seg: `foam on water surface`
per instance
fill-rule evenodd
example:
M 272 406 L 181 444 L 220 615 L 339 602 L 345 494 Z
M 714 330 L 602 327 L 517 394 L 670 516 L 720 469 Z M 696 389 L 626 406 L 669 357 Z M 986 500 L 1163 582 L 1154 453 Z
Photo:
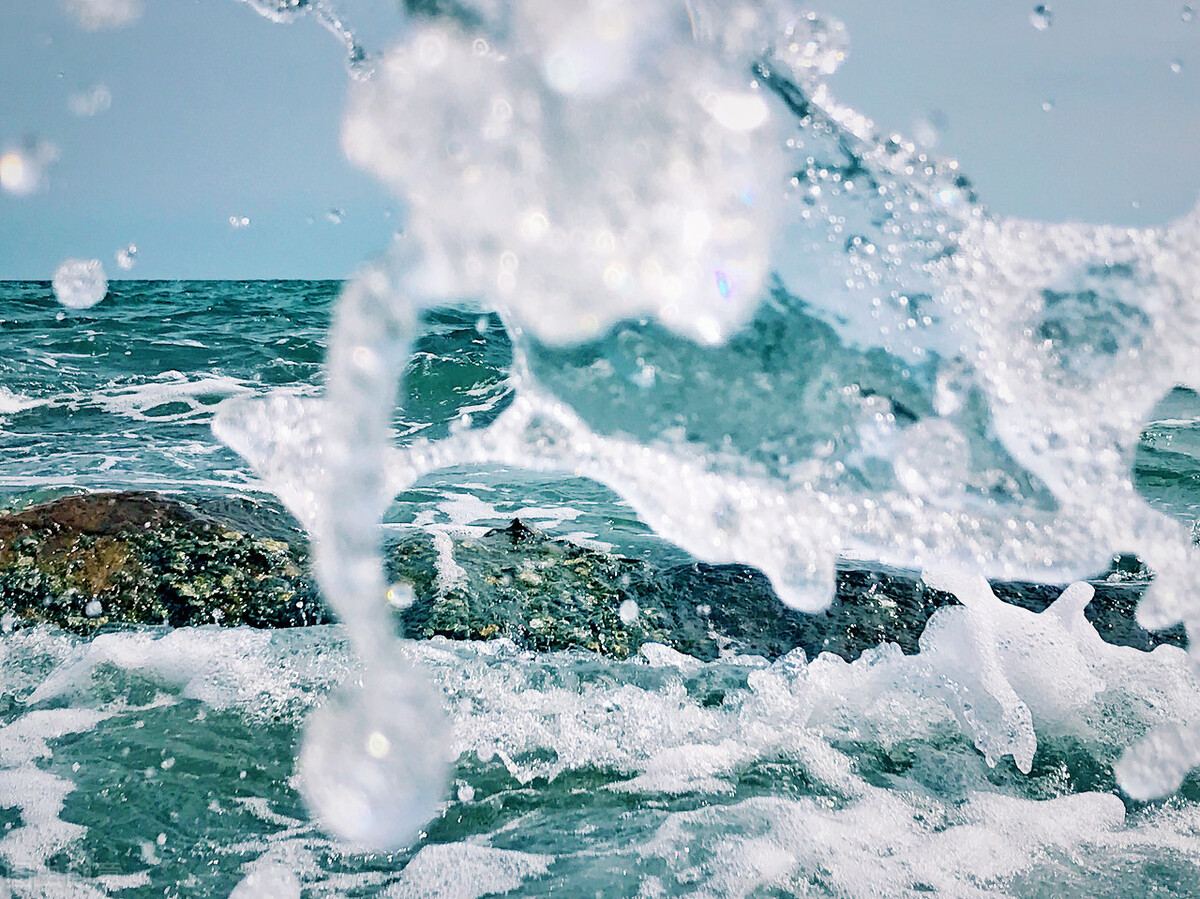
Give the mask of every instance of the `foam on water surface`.
M 736 657 L 705 663 L 647 645 L 642 658 L 613 663 L 585 653 L 524 653 L 505 643 L 405 642 L 396 649 L 441 692 L 452 721 L 453 790 L 441 791 L 413 846 L 390 857 L 353 851 L 309 821 L 297 794 L 308 776 L 289 756 L 310 709 L 328 709 L 327 690 L 348 674 L 370 683 L 339 626 L 271 632 L 206 628 L 110 635 L 88 642 L 39 627 L 4 636 L 4 691 L 24 707 L 0 729 L 0 798 L 22 810 L 0 845 L 14 895 L 68 887 L 99 896 L 123 883 L 152 891 L 209 871 L 193 888 L 208 896 L 265 883 L 301 895 L 477 897 L 504 890 L 518 896 L 594 887 L 629 895 L 737 896 L 815 888 L 853 896 L 908 895 L 932 888 L 949 895 L 1031 895 L 1037 883 L 1072 883 L 1092 895 L 1143 893 L 1168 876 L 1185 889 L 1200 883 L 1195 803 L 1125 804 L 1113 791 L 1112 765 L 1132 736 L 1200 711 L 1196 678 L 1183 652 L 1166 646 L 1152 653 L 1102 644 L 1082 617 L 1081 587 L 1039 616 L 977 595 L 966 606 L 943 610 L 959 620 L 969 646 L 990 639 L 1001 647 L 993 674 L 981 677 L 979 664 L 927 645 L 914 657 L 886 644 L 850 664 L 834 656 Z M 1006 698 L 1025 707 L 1037 749 L 1028 773 L 1021 773 L 1022 735 L 988 707 Z M 992 746 L 993 767 L 975 747 Z M 113 860 L 97 873 L 94 859 Z

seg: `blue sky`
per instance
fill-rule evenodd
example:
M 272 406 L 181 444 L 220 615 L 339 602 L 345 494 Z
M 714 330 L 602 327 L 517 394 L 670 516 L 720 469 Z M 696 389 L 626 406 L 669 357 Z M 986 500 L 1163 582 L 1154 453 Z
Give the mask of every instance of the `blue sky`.
M 267 22 L 237 0 L 149 0 L 142 20 L 121 30 L 86 32 L 66 13 L 62 0 L 0 0 L 0 150 L 30 137 L 51 141 L 60 153 L 43 189 L 24 197 L 0 191 L 0 277 L 48 278 L 63 257 L 97 257 L 116 276 L 115 251 L 133 241 L 139 248 L 135 277 L 343 277 L 386 245 L 400 222 L 396 200 L 344 160 L 337 144 L 347 82 L 343 48 L 311 19 L 284 26 Z M 1051 220 L 1078 219 L 1136 225 L 1162 222 L 1191 209 L 1200 193 L 1200 19 L 1182 21 L 1183 0 L 1064 0 L 1052 4 L 1054 24 L 1042 32 L 1030 25 L 1031 3 L 1008 0 L 814 0 L 806 5 L 847 22 L 851 56 L 830 83 L 838 97 L 874 118 L 882 127 L 911 134 L 921 117 L 943 121 L 937 150 L 957 157 L 992 211 Z M 389 0 L 343 0 L 339 7 L 370 49 L 383 48 L 401 20 Z M 112 107 L 87 118 L 71 113 L 69 96 L 100 82 L 110 89 Z M 229 216 L 249 216 L 250 227 L 230 228 Z M 326 216 L 333 208 L 345 211 L 338 225 Z

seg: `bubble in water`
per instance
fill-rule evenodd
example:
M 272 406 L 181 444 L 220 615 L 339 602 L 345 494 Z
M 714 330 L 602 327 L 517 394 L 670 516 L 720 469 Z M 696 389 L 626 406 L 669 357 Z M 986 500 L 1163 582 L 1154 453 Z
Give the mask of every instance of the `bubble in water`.
M 138 252 L 138 248 L 135 243 L 131 243 L 116 252 L 116 260 L 119 267 L 124 271 L 128 271 L 134 268 Z
M 231 215 L 228 220 L 231 227 L 235 229 L 243 229 L 249 227 L 251 220 L 248 216 L 243 216 Z
M 142 14 L 144 6 L 143 0 L 66 0 L 66 8 L 82 27 L 88 30 L 104 30 L 125 27 L 137 21 Z
M 52 284 L 55 295 L 59 302 L 66 307 L 76 309 L 86 309 L 99 303 L 107 294 L 108 282 L 101 262 L 96 259 L 87 260 L 69 259 L 61 263 L 55 271 Z
M 68 97 L 68 107 L 73 114 L 80 117 L 92 117 L 111 108 L 112 97 L 110 89 L 102 83 L 98 83 L 83 91 L 75 92 Z
M 1030 21 L 1034 28 L 1040 31 L 1048 30 L 1054 22 L 1054 15 L 1049 5 L 1043 4 L 1038 4 L 1033 10 L 1030 15 Z
M 300 762 L 301 790 L 312 812 L 334 833 L 353 845 L 383 851 L 401 848 L 412 840 L 443 798 L 449 768 L 449 735 L 440 697 L 423 677 L 410 667 L 384 662 L 392 667 L 366 668 L 361 684 L 343 686 L 309 717 Z
M 1180 74 L 1183 68 L 1183 63 L 1181 59 L 1173 59 L 1170 64 L 1170 69 L 1173 74 Z
M 638 619 L 640 612 L 638 604 L 633 599 L 628 599 L 621 603 L 618 612 L 621 621 L 627 626 L 634 624 Z

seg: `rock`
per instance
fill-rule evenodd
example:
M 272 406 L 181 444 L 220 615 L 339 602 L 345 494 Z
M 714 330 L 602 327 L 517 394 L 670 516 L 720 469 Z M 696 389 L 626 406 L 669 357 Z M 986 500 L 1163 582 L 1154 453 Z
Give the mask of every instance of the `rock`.
M 515 518 L 509 527 L 490 531 L 477 540 L 443 540 L 440 550 L 428 535 L 414 533 L 391 548 L 388 558 L 391 577 L 412 582 L 417 600 L 399 615 L 407 636 L 485 639 L 504 636 L 531 650 L 586 649 L 621 658 L 636 652 L 644 642 L 662 643 L 698 659 L 713 660 L 725 649 L 774 659 L 799 646 L 811 658 L 826 650 L 851 661 L 881 642 L 893 642 L 913 654 L 929 617 L 940 607 L 958 603 L 954 596 L 927 588 L 915 574 L 844 562 L 838 568 L 836 597 L 827 611 L 813 615 L 790 610 L 780 602 L 764 575 L 746 566 L 697 563 L 665 568 L 555 540 Z M 1105 578 L 1093 582 L 1097 595 L 1087 609 L 1088 617 L 1107 641 L 1148 650 L 1162 642 L 1185 643 L 1181 627 L 1153 635 L 1137 626 L 1132 613 L 1148 581 L 1148 573 L 1122 558 Z M 1063 587 L 998 582 L 993 586 L 999 599 L 1039 612 L 1060 594 Z M 620 609 L 628 602 L 636 604 L 636 615 L 624 621 Z
M 306 570 L 305 554 L 283 540 L 249 534 L 185 504 L 151 492 L 124 492 L 69 496 L 0 517 L 0 605 L 20 621 L 51 623 L 75 632 L 88 632 L 116 623 L 187 625 L 222 623 L 274 628 L 328 622 Z
M 417 600 L 399 614 L 406 635 L 412 637 L 444 636 L 456 639 L 487 639 L 506 636 L 522 647 L 536 650 L 585 649 L 622 659 L 637 651 L 643 642 L 671 642 L 675 624 L 660 607 L 646 607 L 630 625 L 621 620 L 620 607 L 625 600 L 648 594 L 654 569 L 642 562 L 580 547 L 565 541 L 555 540 L 515 519 L 508 528 L 490 530 L 477 540 L 445 540 L 441 547 L 426 534 L 411 535 L 389 549 L 387 560 L 391 577 L 412 582 Z
M 695 564 L 665 566 L 595 550 L 552 538 L 515 518 L 508 527 L 494 529 L 473 540 L 413 531 L 391 545 L 386 556 L 390 577 L 414 584 L 415 602 L 396 613 L 405 636 L 487 640 L 505 636 L 521 647 L 537 651 L 582 649 L 621 659 L 654 642 L 707 661 L 726 651 L 776 658 L 800 646 L 810 658 L 826 650 L 852 661 L 868 648 L 890 640 L 911 654 L 932 612 L 958 600 L 928 588 L 914 574 L 845 562 L 838 568 L 836 597 L 828 611 L 814 615 L 796 612 L 781 604 L 764 575 L 746 566 Z M 0 517 L 0 610 L 17 622 L 48 622 L 83 634 L 120 624 L 294 626 L 329 622 L 308 570 L 307 539 L 299 524 L 276 504 L 238 499 L 206 500 L 186 504 L 149 491 L 69 496 Z M 1151 635 L 1137 626 L 1132 612 L 1151 575 L 1132 557 L 1121 557 L 1097 588 L 1086 614 L 1108 642 L 1148 649 L 1162 642 L 1185 643 L 1182 628 Z M 993 586 L 1000 599 L 1040 612 L 1063 588 L 999 582 Z

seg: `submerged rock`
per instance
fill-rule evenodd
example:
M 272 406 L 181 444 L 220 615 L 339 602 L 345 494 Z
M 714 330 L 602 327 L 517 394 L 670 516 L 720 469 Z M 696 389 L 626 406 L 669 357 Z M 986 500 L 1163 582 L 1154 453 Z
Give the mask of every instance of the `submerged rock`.
M 69 496 L 0 517 L 0 606 L 18 621 L 51 623 L 76 632 L 87 632 L 115 623 L 164 624 L 175 626 L 221 623 L 273 628 L 320 623 L 328 620 L 305 569 L 305 556 L 283 540 L 249 534 L 187 505 L 152 492 L 124 492 Z

